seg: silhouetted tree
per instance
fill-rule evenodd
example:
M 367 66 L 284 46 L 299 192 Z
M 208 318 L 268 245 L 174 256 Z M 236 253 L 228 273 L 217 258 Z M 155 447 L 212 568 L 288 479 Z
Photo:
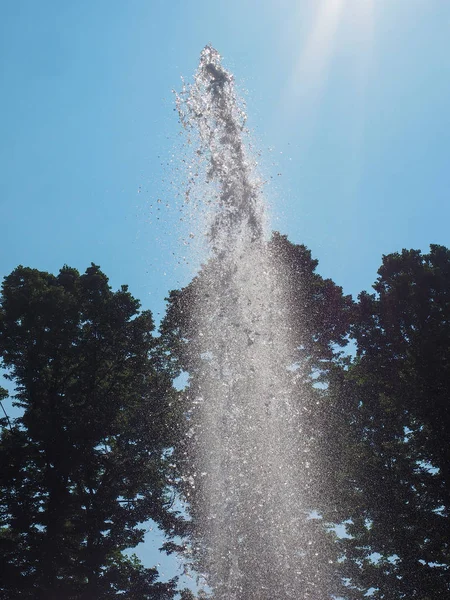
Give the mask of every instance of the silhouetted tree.
M 304 515 L 303 538 L 299 540 L 299 564 L 303 565 L 310 559 L 311 569 L 303 574 L 305 582 L 302 598 L 324 598 L 320 591 L 329 588 L 329 598 L 334 590 L 326 582 L 335 568 L 332 562 L 334 533 L 329 531 L 329 524 L 321 516 L 328 508 L 327 480 L 329 463 L 325 460 L 328 442 L 325 406 L 327 402 L 326 387 L 333 363 L 340 355 L 341 348 L 345 346 L 352 316 L 353 302 L 349 296 L 344 296 L 340 287 L 316 273 L 317 262 L 305 246 L 291 244 L 285 236 L 275 233 L 269 245 L 272 263 L 282 279 L 285 291 L 286 312 L 289 316 L 291 352 L 291 363 L 284 366 L 291 375 L 291 393 L 301 407 L 301 423 L 303 444 L 308 452 L 299 452 L 298 467 L 302 479 L 301 502 L 308 507 Z M 192 399 L 205 393 L 198 390 L 199 353 L 203 351 L 199 345 L 197 314 L 193 307 L 200 302 L 205 289 L 202 285 L 202 276 L 219 272 L 213 259 L 185 289 L 171 292 L 167 314 L 161 329 L 163 339 L 172 351 L 168 358 L 174 369 L 187 374 L 188 383 L 184 393 L 186 416 L 185 425 L 188 431 L 196 418 L 192 413 Z M 240 587 L 248 591 L 247 598 L 283 597 L 284 573 L 266 572 L 264 592 L 255 588 L 254 580 L 258 565 L 258 551 L 246 558 L 246 565 L 240 565 Z M 196 442 L 190 435 L 181 437 L 174 456 L 179 469 L 179 490 L 188 500 L 195 530 L 198 485 L 192 490 L 189 477 L 198 469 L 190 463 L 192 447 Z M 265 399 L 261 397 L 261 411 L 265 411 Z
M 412 599 L 427 600 L 450 597 L 450 250 L 433 244 L 428 255 L 414 249 L 384 256 L 373 296 L 364 292 L 360 296 L 352 334 L 357 346 L 357 355 L 350 368 L 336 369 L 329 392 L 334 411 L 331 420 L 336 435 L 330 437 L 334 448 L 329 462 L 334 465 L 336 475 L 334 491 L 340 519 L 347 520 L 347 532 L 351 537 L 340 540 L 342 572 L 347 581 L 346 598 L 360 598 L 372 588 L 373 598 L 387 600 Z
M 3 416 L 0 446 L 0 560 L 1 564 L 0 597 L 66 600 L 98 600 L 111 598 L 164 600 L 174 597 L 175 582 L 157 583 L 157 570 L 143 567 L 137 559 L 123 553 L 143 541 L 145 520 L 154 519 L 169 535 L 176 534 L 179 521 L 170 511 L 173 495 L 169 488 L 167 470 L 176 435 L 177 398 L 162 360 L 163 353 L 152 333 L 154 326 L 150 311 L 139 312 L 139 302 L 123 287 L 114 293 L 100 268 L 92 264 L 82 276 L 74 269 L 64 266 L 57 276 L 20 266 L 4 279 L 0 309 L 0 357 L 16 390 L 14 401 L 21 409 L 21 415 L 9 421 Z

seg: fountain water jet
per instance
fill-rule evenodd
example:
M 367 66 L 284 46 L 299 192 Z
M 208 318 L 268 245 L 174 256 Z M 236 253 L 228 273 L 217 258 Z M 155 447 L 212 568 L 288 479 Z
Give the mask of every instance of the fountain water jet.
M 185 87 L 177 99 L 178 111 L 184 127 L 198 132 L 196 151 L 206 165 L 211 197 L 208 207 L 207 237 L 210 253 L 208 261 L 192 284 L 187 316 L 188 362 L 190 386 L 189 472 L 185 475 L 195 530 L 195 556 L 200 569 L 205 573 L 216 600 L 247 600 L 322 599 L 326 597 L 326 580 L 316 563 L 315 543 L 306 524 L 310 512 L 304 497 L 308 479 L 305 475 L 305 462 L 298 457 L 308 450 L 301 436 L 302 404 L 293 394 L 295 342 L 290 324 L 289 303 L 283 262 L 270 251 L 266 210 L 261 183 L 245 144 L 245 113 L 236 95 L 233 76 L 223 68 L 219 53 L 208 45 L 203 51 L 194 83 Z

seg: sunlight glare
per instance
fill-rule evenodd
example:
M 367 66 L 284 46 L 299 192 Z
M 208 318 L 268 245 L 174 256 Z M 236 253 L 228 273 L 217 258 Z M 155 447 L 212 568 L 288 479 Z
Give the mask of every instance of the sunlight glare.
M 327 85 L 332 68 L 345 77 L 342 84 L 346 86 L 345 95 L 348 101 L 347 105 L 341 109 L 341 114 L 347 128 L 348 171 L 346 178 L 350 196 L 357 189 L 364 160 L 362 153 L 365 133 L 368 92 L 374 42 L 375 0 L 318 0 L 308 34 L 302 40 L 301 47 L 294 50 L 286 85 L 282 88 L 278 115 L 281 115 L 282 125 L 277 125 L 282 137 L 290 137 L 294 131 L 301 131 L 299 142 L 302 152 L 306 153 L 312 142 L 320 115 L 322 101 L 327 91 Z M 339 80 L 334 79 L 333 85 L 340 85 Z M 300 12 L 294 21 L 299 24 Z
M 314 89 L 318 88 L 326 73 L 330 60 L 333 48 L 333 44 L 340 20 L 345 0 L 322 0 L 319 6 L 315 24 L 307 40 L 304 48 L 295 64 L 291 78 L 291 86 L 296 88 L 306 77 L 310 86 Z
M 350 33 L 346 35 L 351 40 L 346 40 L 355 45 L 357 50 L 354 62 L 359 64 L 356 68 L 356 79 L 355 86 L 359 86 L 364 79 L 364 65 L 372 44 L 373 32 L 373 0 L 319 0 L 309 34 L 303 42 L 302 47 L 297 50 L 297 58 L 293 60 L 293 64 L 287 83 L 284 87 L 280 101 L 281 109 L 287 120 L 296 117 L 311 124 L 311 118 L 315 116 L 320 98 L 326 85 L 336 48 L 339 30 L 344 20 L 351 19 L 353 24 Z

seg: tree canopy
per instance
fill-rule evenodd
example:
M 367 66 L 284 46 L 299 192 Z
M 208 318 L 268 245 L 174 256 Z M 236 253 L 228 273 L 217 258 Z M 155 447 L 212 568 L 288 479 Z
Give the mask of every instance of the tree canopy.
M 450 458 L 450 250 L 433 244 L 428 254 L 415 250 L 408 250 L 384 256 L 374 288 L 376 294 L 360 293 L 352 329 L 352 337 L 356 344 L 356 355 L 349 368 L 336 373 L 330 396 L 342 412 L 334 424 L 336 446 L 341 448 L 334 464 L 338 479 L 335 489 L 350 538 L 341 539 L 343 572 L 347 579 L 346 597 L 357 598 L 371 590 L 372 597 L 387 600 L 416 598 L 423 600 L 448 597 L 450 590 L 449 562 Z M 344 410 L 350 416 L 343 419 Z
M 161 360 L 162 351 L 153 333 L 154 325 L 150 311 L 139 311 L 139 303 L 124 286 L 114 293 L 99 266 L 91 265 L 82 276 L 74 269 L 64 266 L 57 276 L 20 266 L 4 279 L 0 308 L 0 354 L 3 366 L 16 389 L 14 402 L 21 410 L 21 415 L 11 421 L 3 417 L 0 450 L 0 552 L 2 556 L 1 598 L 87 599 L 118 598 L 173 598 L 175 583 L 157 584 L 157 569 L 146 568 L 124 551 L 143 541 L 145 521 L 152 519 L 171 535 L 177 530 L 177 518 L 169 511 L 173 498 L 167 479 L 167 464 L 176 433 L 176 395 Z
M 198 342 L 198 322 L 191 308 L 205 290 L 201 279 L 215 270 L 214 262 L 207 263 L 187 287 L 170 293 L 166 316 L 156 337 L 152 318 L 124 286 L 114 292 L 99 267 L 92 264 L 83 275 L 66 266 L 56 275 L 20 266 L 4 279 L 0 304 L 0 357 L 7 377 L 14 386 L 18 417 L 0 416 L 0 554 L 2 562 L 0 598 L 91 600 L 114 598 L 168 600 L 177 596 L 176 581 L 159 582 L 157 569 L 143 566 L 129 551 L 144 539 L 145 523 L 151 518 L 165 531 L 167 552 L 195 546 L 193 566 L 201 569 L 202 542 L 196 529 L 202 494 L 190 482 L 198 467 L 190 433 L 196 418 L 192 402 L 198 394 L 200 356 L 204 349 Z M 367 595 L 379 600 L 431 600 L 450 596 L 450 512 L 450 249 L 433 244 L 428 253 L 410 249 L 384 256 L 372 293 L 362 292 L 355 303 L 336 283 L 317 274 L 317 262 L 305 246 L 292 244 L 286 237 L 275 233 L 269 244 L 271 258 L 285 285 L 285 302 L 289 309 L 291 353 L 285 367 L 290 377 L 290 393 L 301 409 L 301 430 L 307 453 L 299 451 L 297 468 L 302 474 L 302 499 L 307 509 L 298 551 L 310 567 L 304 582 L 325 577 L 320 597 L 360 600 Z M 259 568 L 257 555 L 247 558 L 242 569 L 247 598 L 258 597 L 251 585 Z M 267 587 L 274 597 L 283 597 L 282 573 L 267 572 Z M 173 379 L 184 372 L 187 384 L 181 393 L 174 390 Z M 180 514 L 174 508 L 179 497 L 186 501 L 186 513 Z M 315 594 L 304 584 L 303 596 Z M 193 598 L 193 594 L 185 589 L 180 597 Z M 8 394 L 0 388 L 0 401 Z
M 326 435 L 323 419 L 326 400 L 324 388 L 331 366 L 345 344 L 351 321 L 353 303 L 332 280 L 323 278 L 316 272 L 317 262 L 305 246 L 291 244 L 284 235 L 274 234 L 269 244 L 270 262 L 281 278 L 289 320 L 289 350 L 284 356 L 286 363 L 273 367 L 273 379 L 277 381 L 275 373 L 285 380 L 296 413 L 301 414 L 302 446 L 298 453 L 296 470 L 301 478 L 302 532 L 297 541 L 297 551 L 302 557 L 302 569 L 308 563 L 308 572 L 294 574 L 298 593 L 306 598 L 330 588 L 327 583 L 336 557 L 333 545 L 334 534 L 328 530 L 320 519 L 309 517 L 314 513 L 320 516 L 325 502 L 323 472 Z M 237 309 L 230 298 L 221 304 L 222 279 L 229 276 L 213 259 L 203 267 L 198 276 L 185 288 L 171 293 L 166 317 L 161 328 L 163 338 L 171 350 L 170 360 L 175 368 L 187 372 L 188 384 L 183 395 L 186 414 L 186 432 L 177 445 L 175 456 L 179 471 L 179 490 L 187 499 L 193 525 L 195 556 L 200 561 L 193 563 L 203 570 L 204 540 L 195 529 L 202 521 L 203 489 L 208 483 L 208 467 L 205 471 L 203 441 L 208 432 L 198 436 L 192 432 L 203 431 L 198 407 L 199 403 L 212 403 L 209 388 L 203 377 L 207 369 L 212 382 L 219 374 L 215 363 L 206 357 L 217 354 L 216 339 L 209 339 L 203 330 L 204 325 L 202 315 L 209 319 L 219 318 L 222 326 L 235 332 L 233 344 L 238 345 L 237 337 L 242 336 L 242 343 L 251 355 L 254 345 L 251 338 L 253 333 L 244 328 L 238 331 L 234 322 L 239 320 Z M 240 523 L 222 525 L 244 532 L 252 528 L 252 535 L 240 534 L 240 545 L 249 544 L 249 551 L 241 556 L 239 585 L 247 598 L 284 597 L 288 584 L 275 566 L 260 560 L 270 524 L 262 522 L 260 529 L 253 519 L 250 524 L 251 505 L 264 504 L 264 494 L 276 497 L 277 491 L 262 487 L 247 506 L 248 498 L 241 498 L 234 520 Z M 245 399 L 245 387 L 252 379 L 251 364 L 239 366 L 239 376 L 247 379 L 241 390 Z M 247 415 L 251 422 L 267 414 L 268 397 L 261 397 L 258 415 Z M 255 585 L 255 580 L 264 581 L 264 592 Z M 221 590 L 217 597 L 226 597 L 226 590 Z M 275 519 L 268 508 L 267 518 Z M 199 479 L 196 475 L 203 472 L 205 477 Z M 241 523 L 247 518 L 247 527 Z M 254 456 L 255 465 L 260 460 Z M 269 330 L 264 335 L 271 337 Z

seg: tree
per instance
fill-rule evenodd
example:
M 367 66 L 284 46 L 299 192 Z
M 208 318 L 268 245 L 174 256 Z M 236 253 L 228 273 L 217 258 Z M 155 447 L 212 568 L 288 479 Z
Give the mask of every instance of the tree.
M 347 597 L 358 598 L 373 587 L 373 598 L 386 600 L 447 598 L 450 594 L 450 531 L 449 527 L 450 489 L 450 250 L 433 244 L 428 255 L 412 249 L 384 256 L 374 294 L 360 293 L 357 314 L 352 333 L 357 346 L 357 356 L 348 370 L 336 373 L 333 391 L 336 404 L 346 403 L 350 417 L 345 425 L 340 419 L 339 435 L 335 436 L 336 444 L 346 439 L 346 452 L 340 454 L 341 465 L 335 464 L 336 472 L 340 473 L 342 489 L 341 502 L 348 510 L 340 515 L 347 520 L 350 538 L 341 540 L 343 573 L 348 579 Z
M 306 247 L 289 243 L 286 237 L 275 233 L 269 245 L 270 265 L 280 277 L 282 293 L 275 292 L 268 298 L 256 284 L 252 288 L 257 296 L 238 296 L 235 278 L 243 281 L 246 274 L 236 275 L 240 265 L 219 264 L 220 257 L 211 260 L 185 289 L 171 293 L 167 315 L 162 327 L 162 336 L 172 351 L 170 357 L 175 369 L 186 372 L 190 378 L 184 394 L 186 417 L 186 435 L 181 438 L 174 454 L 179 468 L 179 489 L 188 501 L 193 526 L 196 566 L 205 571 L 210 567 L 203 559 L 205 542 L 204 488 L 208 485 L 211 468 L 201 441 L 212 434 L 205 430 L 197 406 L 215 402 L 211 395 L 222 386 L 230 388 L 229 400 L 218 419 L 233 428 L 233 417 L 229 418 L 233 395 L 238 388 L 238 395 L 246 400 L 239 410 L 239 419 L 246 419 L 252 429 L 260 426 L 269 432 L 273 423 L 274 432 L 282 432 L 281 422 L 274 414 L 281 405 L 268 396 L 255 397 L 256 376 L 251 364 L 252 354 L 256 352 L 255 336 L 260 336 L 262 347 L 271 347 L 271 331 L 259 331 L 240 319 L 239 305 L 258 305 L 252 318 L 263 327 L 270 321 L 257 313 L 258 309 L 288 314 L 287 322 L 273 321 L 287 331 L 288 351 L 280 347 L 269 353 L 276 362 L 282 355 L 284 363 L 273 366 L 265 377 L 278 385 L 282 380 L 295 407 L 295 426 L 300 439 L 296 463 L 287 467 L 291 475 L 295 469 L 300 477 L 288 491 L 291 500 L 295 496 L 295 515 L 290 514 L 287 505 L 274 508 L 278 497 L 283 498 L 285 492 L 276 489 L 277 475 L 270 482 L 263 475 L 249 498 L 247 490 L 257 479 L 253 473 L 265 471 L 264 459 L 252 456 L 249 461 L 245 442 L 226 463 L 227 473 L 247 462 L 249 477 L 242 476 L 242 493 L 235 489 L 229 494 L 238 497 L 238 505 L 215 516 L 213 527 L 226 531 L 232 542 L 240 546 L 239 556 L 234 552 L 222 553 L 222 566 L 215 569 L 213 593 L 220 599 L 230 593 L 226 572 L 238 571 L 241 595 L 246 598 L 324 598 L 332 594 L 332 532 L 321 517 L 328 501 L 324 476 L 326 432 L 324 419 L 325 389 L 331 366 L 346 342 L 353 304 L 331 280 L 323 279 L 316 271 L 317 264 Z M 205 330 L 205 323 L 217 319 L 222 327 L 234 332 L 233 337 L 216 335 L 217 325 L 212 334 Z M 294 546 L 289 562 L 280 567 L 283 560 L 270 560 Z M 299 514 L 302 522 L 300 535 L 290 528 L 290 521 Z M 230 355 L 224 370 L 220 371 L 220 352 Z M 285 455 L 289 444 L 294 445 L 298 442 L 286 435 Z M 250 358 L 243 365 L 237 364 L 235 356 Z M 270 523 L 277 523 L 278 529 L 271 538 Z M 282 528 L 286 539 L 273 549 L 269 544 L 278 545 Z M 264 457 L 264 448 L 255 444 L 255 455 L 259 450 Z M 221 428 L 216 419 L 212 426 L 215 432 Z M 207 371 L 210 384 L 201 376 Z M 275 395 L 284 394 L 284 390 L 274 390 Z M 201 431 L 200 440 L 192 431 Z M 219 377 L 218 385 L 214 384 L 214 377 Z M 285 304 L 273 306 L 278 300 Z
M 153 519 L 170 535 L 176 534 L 180 520 L 169 510 L 174 498 L 169 488 L 167 470 L 176 435 L 177 403 L 170 376 L 163 366 L 163 352 L 152 333 L 154 326 L 150 311 L 139 312 L 139 303 L 124 286 L 114 293 L 99 266 L 91 265 L 82 276 L 74 269 L 64 266 L 57 276 L 20 266 L 4 279 L 0 309 L 0 354 L 3 366 L 16 387 L 14 402 L 23 412 L 10 422 L 3 417 L 0 444 L 0 553 L 2 557 L 2 577 L 0 581 L 0 597 L 84 600 L 115 598 L 134 599 L 168 599 L 173 597 L 175 582 L 157 583 L 157 570 L 146 568 L 123 552 L 143 541 L 145 520 Z

